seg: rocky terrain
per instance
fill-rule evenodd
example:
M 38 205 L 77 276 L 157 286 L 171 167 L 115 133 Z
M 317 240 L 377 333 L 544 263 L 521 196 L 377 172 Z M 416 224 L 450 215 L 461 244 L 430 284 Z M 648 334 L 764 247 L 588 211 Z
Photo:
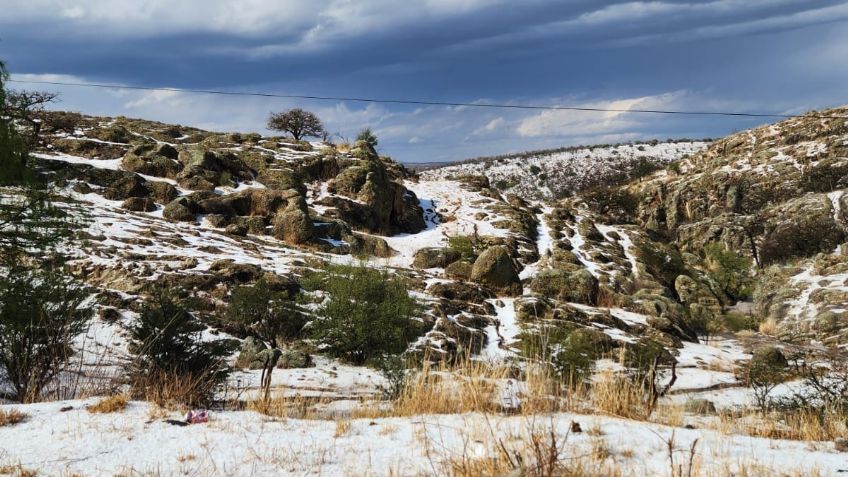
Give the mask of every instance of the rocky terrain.
M 502 192 L 513 193 L 522 197 L 540 200 L 565 197 L 588 188 L 622 182 L 664 166 L 671 162 L 695 154 L 708 146 L 708 141 L 677 141 L 669 140 L 664 142 L 654 141 L 649 142 L 612 145 L 583 146 L 467 160 L 460 163 L 424 169 L 421 174 L 424 179 L 442 179 L 465 175 L 485 175 Z
M 456 363 L 468 359 L 506 366 L 510 374 L 494 381 L 506 389 L 498 410 L 508 414 L 531 394 L 528 362 L 580 342 L 592 349 L 595 373 L 616 372 L 646 350 L 657 350 L 670 390 L 660 404 L 683 408 L 676 420 L 646 423 L 577 413 L 552 414 L 553 427 L 565 429 L 571 421 L 597 422 L 597 436 L 609 435 L 608 452 L 598 465 L 671 475 L 662 449 L 678 430 L 681 449 L 707 440 L 717 447 L 702 451 L 698 471 L 735 475 L 750 456 L 762 459 L 755 472 L 837 472 L 846 467 L 831 441 L 801 443 L 735 433 L 724 443 L 721 414 L 753 405 L 753 396 L 738 372 L 764 342 L 785 349 L 841 350 L 848 342 L 848 120 L 803 116 L 713 141 L 625 145 L 445 167 L 416 174 L 364 143 L 336 145 L 249 134 L 225 134 L 126 118 L 84 117 L 71 127 L 48 127 L 36 157 L 87 227 L 74 248 L 73 272 L 97 291 L 98 314 L 79 346 L 79 369 L 93 389 L 111 389 L 127 350 L 121 324 L 132 322 L 153 288 L 164 286 L 194 295 L 212 336 L 233 334 L 209 317 L 226 308 L 232 288 L 268 277 L 297 293 L 305 275 L 327 263 L 363 263 L 409 279 L 410 292 L 422 303 L 422 333 L 407 352 L 431 363 Z M 308 421 L 238 420 L 239 412 L 221 411 L 222 419 L 201 435 L 233 470 L 245 453 L 264 454 L 251 463 L 261 472 L 322 473 L 345 474 L 345 462 L 368 475 L 440 473 L 449 457 L 425 450 L 404 461 L 383 448 L 398 435 L 411 448 L 443 438 L 455 449 L 466 437 L 443 429 L 481 426 L 479 414 L 435 417 L 421 430 L 407 417 L 355 419 L 351 430 L 312 428 Z M 340 364 L 306 342 L 291 348 L 307 356 L 290 360 L 272 380 L 275 396 L 321 397 L 316 413 L 349 418 L 362 399 L 377 399 L 385 378 L 369 368 Z M 49 473 L 99 471 L 68 457 L 78 451 L 59 438 L 49 453 L 63 457 L 62 465 L 42 462 L 34 445 L 61 416 L 58 404 L 31 405 L 32 421 L 0 430 L 2 457 Z M 128 413 L 139 418 L 110 433 L 134 443 L 113 453 L 105 440 L 89 443 L 91 454 L 105 453 L 100 470 L 148 472 L 156 463 L 132 456 L 155 445 L 141 438 L 162 423 L 140 425 L 148 404 L 132 403 Z M 604 178 L 627 176 L 645 157 L 660 169 L 629 182 L 603 187 Z M 233 383 L 248 396 L 257 391 L 259 371 L 246 364 Z M 202 454 L 177 446 L 168 450 L 168 475 L 191 460 L 180 456 Z M 291 457 L 311 441 L 340 444 L 296 463 Z M 266 431 L 282 437 L 272 442 L 288 450 L 272 459 L 256 436 Z M 522 426 L 519 417 L 499 416 L 496 437 Z M 747 265 L 728 278 L 722 256 Z M 99 418 L 71 411 L 85 426 L 104 427 Z M 248 443 L 226 453 L 241 426 Z M 471 440 L 485 456 L 498 441 Z M 250 363 L 251 344 L 245 341 L 239 361 Z M 587 434 L 574 436 L 580 446 L 595 449 Z M 202 468 L 225 474 L 227 470 L 204 461 Z M 658 446 L 644 442 L 646 436 L 659 436 Z M 88 403 L 77 399 L 68 405 L 79 409 Z M 69 424 L 60 434 L 71 435 L 76 424 Z M 775 392 L 790 392 L 789 381 Z M 828 111 L 846 116 L 848 108 Z

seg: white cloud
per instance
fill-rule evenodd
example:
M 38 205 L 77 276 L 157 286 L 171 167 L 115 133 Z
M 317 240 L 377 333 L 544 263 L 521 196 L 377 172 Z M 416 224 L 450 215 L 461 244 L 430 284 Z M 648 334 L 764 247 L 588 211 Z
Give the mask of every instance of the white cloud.
M 618 110 L 605 112 L 562 110 L 548 110 L 523 119 L 519 124 L 516 130 L 521 137 L 563 136 L 580 136 L 606 134 L 614 133 L 638 128 L 651 121 L 650 115 L 635 114 L 626 112 L 635 109 L 663 109 L 672 108 L 686 94 L 683 92 L 673 92 L 659 95 L 625 99 L 598 101 L 574 105 L 579 107 Z
M 491 133 L 501 128 L 506 124 L 506 120 L 502 117 L 498 117 L 491 120 L 484 125 L 474 130 L 473 135 L 481 135 Z

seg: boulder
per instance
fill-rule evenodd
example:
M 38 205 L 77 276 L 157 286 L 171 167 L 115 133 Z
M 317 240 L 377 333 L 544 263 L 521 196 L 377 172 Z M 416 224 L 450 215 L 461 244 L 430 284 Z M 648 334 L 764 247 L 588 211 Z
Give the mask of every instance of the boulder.
M 156 205 L 154 201 L 150 198 L 146 197 L 130 197 L 122 203 L 121 207 L 126 210 L 132 211 L 151 212 L 156 210 Z
M 473 265 L 471 262 L 461 260 L 452 263 L 445 267 L 445 275 L 450 278 L 458 280 L 468 280 L 471 276 Z
M 264 361 L 260 359 L 260 355 L 263 351 L 267 350 L 267 346 L 262 342 L 251 337 L 247 337 L 242 343 L 241 349 L 235 363 L 236 367 L 244 369 L 262 369 L 264 366 Z
M 486 249 L 475 261 L 472 267 L 471 280 L 497 289 L 516 293 L 520 293 L 521 288 L 521 284 L 516 265 L 511 257 L 507 248 L 502 246 L 493 246 Z
M 315 365 L 310 354 L 300 350 L 286 350 L 282 352 L 277 363 L 277 368 L 284 369 L 309 368 Z
M 150 192 L 146 185 L 146 181 L 142 178 L 134 174 L 130 175 L 125 175 L 112 182 L 107 188 L 103 195 L 105 199 L 114 200 L 124 200 L 131 197 L 145 197 L 149 196 Z
M 176 222 L 195 222 L 200 211 L 200 209 L 196 202 L 187 197 L 181 197 L 172 201 L 165 206 L 163 212 L 163 217 L 168 220 Z
M 444 268 L 450 264 L 457 261 L 461 258 L 461 254 L 457 251 L 446 248 L 431 247 L 427 247 L 417 250 L 414 255 L 412 266 L 419 269 L 440 268 Z
M 599 285 L 598 281 L 588 270 L 580 268 L 575 270 L 559 269 L 552 269 L 544 271 L 536 276 L 531 283 L 531 289 L 535 292 L 552 299 L 591 305 L 597 304 Z
M 289 208 L 275 216 L 273 228 L 273 235 L 277 238 L 291 244 L 303 244 L 312 240 L 314 236 L 314 229 L 313 222 L 305 211 L 294 208 Z
M 179 191 L 170 183 L 159 181 L 149 181 L 145 184 L 150 191 L 150 197 L 154 199 L 157 202 L 166 204 L 176 199 L 179 195 Z

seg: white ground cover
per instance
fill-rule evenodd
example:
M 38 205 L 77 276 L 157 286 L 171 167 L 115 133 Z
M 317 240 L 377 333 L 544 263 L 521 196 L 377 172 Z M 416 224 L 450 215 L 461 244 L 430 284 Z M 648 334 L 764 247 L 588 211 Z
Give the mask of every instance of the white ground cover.
M 210 423 L 178 427 L 165 422 L 163 418 L 180 419 L 181 415 L 172 412 L 169 416 L 154 415 L 148 403 L 132 402 L 126 410 L 112 414 L 91 414 L 84 409 L 95 400 L 16 406 L 31 416 L 22 424 L 0 428 L 0 463 L 38 471 L 40 475 L 144 475 L 250 476 L 271 475 L 445 475 L 450 460 L 495 457 L 502 442 L 507 449 L 522 452 L 532 433 L 547 439 L 552 428 L 562 447 L 564 463 L 593 462 L 588 456 L 602 444 L 610 457 L 601 462 L 624 469 L 628 475 L 669 475 L 668 441 L 672 440 L 675 460 L 686 465 L 691 444 L 697 439 L 695 464 L 705 471 L 732 472 L 742 463 L 753 465 L 763 474 L 818 471 L 827 476 L 848 469 L 844 454 L 833 452 L 831 443 L 812 443 L 748 437 L 701 429 L 684 429 L 614 418 L 564 413 L 532 416 L 422 415 L 409 418 L 354 419 L 341 425 L 329 420 L 274 419 L 251 411 L 212 412 Z M 569 433 L 572 420 L 593 432 Z

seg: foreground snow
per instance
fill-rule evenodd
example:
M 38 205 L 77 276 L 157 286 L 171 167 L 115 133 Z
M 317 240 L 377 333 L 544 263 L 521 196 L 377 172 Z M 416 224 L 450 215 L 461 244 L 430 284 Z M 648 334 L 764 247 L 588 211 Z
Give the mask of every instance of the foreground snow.
M 94 401 L 69 401 L 16 407 L 30 415 L 28 420 L 15 426 L 0 428 L 0 465 L 19 465 L 43 475 L 134 475 L 152 472 L 156 475 L 391 475 L 444 475 L 449 469 L 449 462 L 464 459 L 479 459 L 496 456 L 501 441 L 510 451 L 522 452 L 532 434 L 548 438 L 553 427 L 565 459 L 595 468 L 619 468 L 632 475 L 669 475 L 668 441 L 673 440 L 675 462 L 685 463 L 696 438 L 695 464 L 703 473 L 736 471 L 741 463 L 756 464 L 757 474 L 817 471 L 827 476 L 848 469 L 845 454 L 833 452 L 831 444 L 773 440 L 724 434 L 709 430 L 677 428 L 607 417 L 566 414 L 507 417 L 475 414 L 366 419 L 348 421 L 275 419 L 253 412 L 213 412 L 210 423 L 180 427 L 165 422 L 165 418 L 180 419 L 176 412 L 168 416 L 156 415 L 149 404 L 133 401 L 126 410 L 113 414 L 90 414 L 84 407 Z M 569 432 L 572 420 L 580 423 L 585 432 L 577 434 Z M 600 445 L 607 449 L 602 457 L 593 456 Z

